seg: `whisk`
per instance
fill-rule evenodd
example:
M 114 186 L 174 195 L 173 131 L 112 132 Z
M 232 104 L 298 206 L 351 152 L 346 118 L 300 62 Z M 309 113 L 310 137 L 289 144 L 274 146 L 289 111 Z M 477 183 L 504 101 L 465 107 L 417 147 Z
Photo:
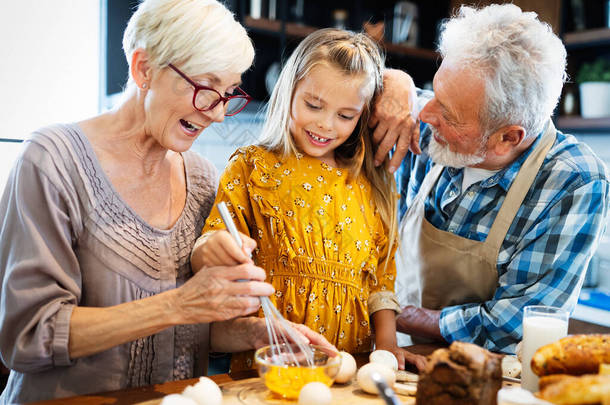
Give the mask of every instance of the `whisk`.
M 277 365 L 302 365 L 304 362 L 298 358 L 304 358 L 306 364 L 311 367 L 314 365 L 314 356 L 312 348 L 307 344 L 303 344 L 299 335 L 285 318 L 281 314 L 268 297 L 259 297 L 265 318 L 266 327 L 273 357 L 277 361 Z M 217 204 L 218 210 L 227 229 L 237 244 L 239 248 L 242 248 L 242 241 L 237 230 L 226 205 L 223 201 Z M 297 347 L 298 351 L 295 354 L 292 343 Z

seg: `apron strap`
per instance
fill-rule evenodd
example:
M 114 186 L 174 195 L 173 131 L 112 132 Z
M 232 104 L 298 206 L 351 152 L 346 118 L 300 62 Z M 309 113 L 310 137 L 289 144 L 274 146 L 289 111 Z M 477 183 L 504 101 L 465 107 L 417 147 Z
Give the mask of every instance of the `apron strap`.
M 497 214 L 489 233 L 485 241 L 496 253 L 496 258 L 499 253 L 501 246 L 512 223 L 521 205 L 541 167 L 548 152 L 551 148 L 556 138 L 556 130 L 550 119 L 540 142 L 528 157 L 521 168 L 509 190 L 499 211 Z
M 425 176 L 421 186 L 418 192 L 411 205 L 412 207 L 419 201 L 425 201 L 425 199 L 430 193 L 434 185 L 440 176 L 445 166 L 439 164 L 435 164 L 431 169 Z

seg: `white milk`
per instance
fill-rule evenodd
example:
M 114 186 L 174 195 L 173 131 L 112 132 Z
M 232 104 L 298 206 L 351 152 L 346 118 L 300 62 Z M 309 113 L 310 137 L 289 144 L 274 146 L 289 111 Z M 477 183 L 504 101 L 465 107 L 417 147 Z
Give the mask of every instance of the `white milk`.
M 538 348 L 545 345 L 559 340 L 567 335 L 568 323 L 566 320 L 545 316 L 532 316 L 528 317 L 524 317 L 523 324 L 522 372 L 521 387 L 532 392 L 538 391 L 538 378 L 531 370 L 530 364 L 531 359 Z

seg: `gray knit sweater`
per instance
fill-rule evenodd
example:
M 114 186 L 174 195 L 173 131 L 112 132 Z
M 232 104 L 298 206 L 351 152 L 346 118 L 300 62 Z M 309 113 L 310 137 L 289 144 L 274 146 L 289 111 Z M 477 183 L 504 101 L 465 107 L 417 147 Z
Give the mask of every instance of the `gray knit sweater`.
M 183 153 L 187 187 L 186 206 L 172 229 L 162 230 L 149 226 L 122 200 L 105 175 L 86 137 L 77 125 L 59 125 L 41 129 L 25 141 L 22 152 L 11 173 L 0 204 L 0 354 L 3 362 L 12 370 L 0 403 L 24 402 L 133 387 L 192 377 L 200 374 L 202 369 L 196 362 L 198 355 L 203 362 L 207 357 L 207 325 L 179 326 L 87 357 L 71 360 L 68 354 L 69 322 L 73 306 L 101 307 L 114 305 L 150 296 L 180 286 L 191 276 L 189 257 L 194 243 L 213 204 L 218 175 L 213 166 L 193 152 Z

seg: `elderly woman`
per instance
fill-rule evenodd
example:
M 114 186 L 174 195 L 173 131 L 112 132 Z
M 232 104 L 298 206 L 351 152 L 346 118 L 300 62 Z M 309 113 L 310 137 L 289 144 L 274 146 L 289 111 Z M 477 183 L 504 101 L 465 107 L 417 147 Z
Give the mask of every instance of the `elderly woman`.
M 264 282 L 265 272 L 251 264 L 206 269 L 193 275 L 188 257 L 215 198 L 216 173 L 210 162 L 187 150 L 206 127 L 240 111 L 250 98 L 239 88 L 240 76 L 252 63 L 254 50 L 246 33 L 224 6 L 214 0 L 145 0 L 132 17 L 124 34 L 124 48 L 131 72 L 122 104 L 115 110 L 75 124 L 53 126 L 39 130 L 26 142 L 1 199 L 0 268 L 2 279 L 0 309 L 0 355 L 11 372 L 1 403 L 24 402 L 153 384 L 200 375 L 205 370 L 210 334 L 212 351 L 242 351 L 264 345 L 264 323 L 257 318 L 235 318 L 257 311 L 260 297 L 273 293 L 273 288 Z M 300 326 L 299 330 L 316 344 L 328 344 L 320 336 Z M 220 327 L 206 326 L 213 321 L 224 321 Z

